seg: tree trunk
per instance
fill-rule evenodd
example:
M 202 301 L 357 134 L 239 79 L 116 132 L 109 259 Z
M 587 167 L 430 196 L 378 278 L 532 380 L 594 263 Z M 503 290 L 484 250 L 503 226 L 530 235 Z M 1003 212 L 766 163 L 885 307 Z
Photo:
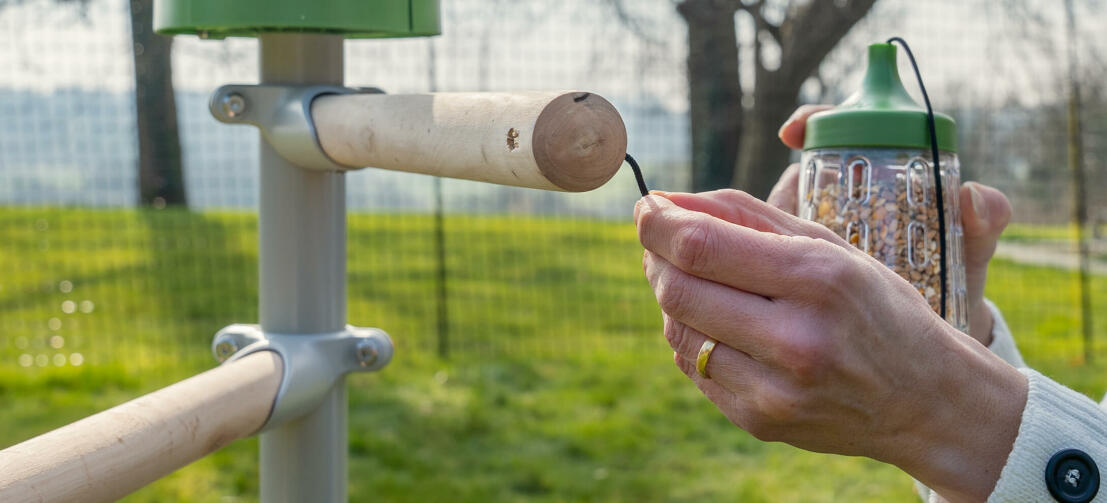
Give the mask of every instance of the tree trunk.
M 741 139 L 742 146 L 734 173 L 734 186 L 762 199 L 766 199 L 772 188 L 789 162 L 790 150 L 781 143 L 777 136 L 778 129 L 796 108 L 800 86 L 791 82 L 783 82 L 778 73 L 758 70 L 755 105 L 747 112 L 743 135 Z
M 138 136 L 138 175 L 140 202 L 144 205 L 187 205 L 182 168 L 181 154 L 170 59 L 172 38 L 159 35 L 152 31 L 152 0 L 131 0 L 130 5 L 135 81 L 136 113 Z
M 785 18 L 772 34 L 780 46 L 780 68 L 771 71 L 764 68 L 758 56 L 753 106 L 749 111 L 734 179 L 738 187 L 760 198 L 765 198 L 788 163 L 789 151 L 777 138 L 776 132 L 797 105 L 799 90 L 808 77 L 814 74 L 825 57 L 861 18 L 868 13 L 876 0 L 859 0 L 833 1 L 826 0 L 791 6 Z M 747 10 L 754 17 L 756 27 L 766 30 L 770 27 L 760 13 L 761 3 Z M 761 45 L 755 42 L 757 51 Z
M 736 9 L 734 2 L 722 0 L 683 0 L 676 8 L 688 25 L 689 52 L 687 59 L 687 76 L 689 87 L 692 152 L 692 190 L 697 192 L 727 187 L 731 182 L 743 125 L 742 91 L 739 80 L 738 51 L 734 20 Z
M 1094 363 L 1093 336 L 1093 317 L 1090 286 L 1091 268 L 1087 236 L 1088 220 L 1086 181 L 1084 162 L 1083 127 L 1080 115 L 1081 103 L 1077 61 L 1078 54 L 1076 17 L 1073 0 L 1065 0 L 1068 77 L 1068 105 L 1067 109 L 1068 153 L 1068 165 L 1072 176 L 1073 204 L 1073 223 L 1076 228 L 1076 236 L 1079 265 L 1079 281 L 1084 360 L 1085 365 Z

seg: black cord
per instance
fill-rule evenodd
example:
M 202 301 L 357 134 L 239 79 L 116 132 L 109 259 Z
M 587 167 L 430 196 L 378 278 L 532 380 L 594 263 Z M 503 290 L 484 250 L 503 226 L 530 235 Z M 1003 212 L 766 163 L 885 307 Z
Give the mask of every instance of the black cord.
M 933 158 L 933 171 L 936 183 L 936 201 L 939 224 L 938 234 L 940 247 L 940 293 L 941 305 L 940 310 L 941 316 L 945 319 L 947 312 L 947 295 L 948 291 L 947 278 L 947 259 L 946 228 L 943 186 L 940 165 L 938 143 L 933 109 L 924 85 L 915 59 L 906 41 L 899 37 L 893 37 L 887 40 L 888 45 L 897 41 L 903 48 L 909 59 L 915 73 L 927 110 L 927 120 L 931 142 L 931 151 Z
M 639 189 L 643 197 L 648 195 L 649 191 L 645 183 L 643 175 L 639 166 L 635 159 L 628 153 L 625 157 L 625 161 L 629 164 L 633 172 Z

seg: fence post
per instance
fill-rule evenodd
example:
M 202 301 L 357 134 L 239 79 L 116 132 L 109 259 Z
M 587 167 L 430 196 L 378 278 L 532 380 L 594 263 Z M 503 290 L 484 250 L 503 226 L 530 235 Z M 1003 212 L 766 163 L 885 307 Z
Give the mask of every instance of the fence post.
M 435 177 L 433 182 L 434 204 L 434 236 L 437 272 L 436 278 L 437 310 L 437 345 L 438 353 L 441 358 L 447 358 L 449 354 L 449 319 L 446 258 L 445 241 L 444 203 L 441 177 Z M 438 92 L 436 72 L 436 53 L 433 40 L 427 39 L 428 59 L 428 92 Z
M 1077 66 L 1077 35 L 1073 0 L 1065 0 L 1068 76 L 1069 83 L 1068 90 L 1067 122 L 1068 140 L 1068 166 L 1072 177 L 1073 199 L 1073 223 L 1076 228 L 1076 239 L 1078 251 L 1080 302 L 1084 362 L 1089 364 L 1094 362 L 1093 339 L 1093 317 L 1090 294 L 1090 267 L 1089 250 L 1086 233 L 1088 218 L 1082 133 L 1083 129 L 1080 114 L 1081 101 L 1079 88 Z

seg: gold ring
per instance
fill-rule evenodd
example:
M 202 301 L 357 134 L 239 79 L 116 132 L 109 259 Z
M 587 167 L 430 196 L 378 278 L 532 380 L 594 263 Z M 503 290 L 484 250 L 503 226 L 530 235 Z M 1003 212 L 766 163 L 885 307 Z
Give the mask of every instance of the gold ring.
M 699 375 L 704 378 L 710 379 L 706 367 L 711 354 L 715 348 L 716 342 L 714 339 L 708 338 L 702 345 L 699 351 L 696 362 L 696 368 Z

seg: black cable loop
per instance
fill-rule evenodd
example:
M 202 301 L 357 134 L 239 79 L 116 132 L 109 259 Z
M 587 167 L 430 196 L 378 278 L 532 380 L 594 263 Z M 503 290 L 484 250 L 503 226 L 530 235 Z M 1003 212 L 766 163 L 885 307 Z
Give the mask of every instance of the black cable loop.
M 625 161 L 630 165 L 635 177 L 637 184 L 642 196 L 644 197 L 648 195 L 649 191 L 645 183 L 641 169 L 635 159 L 628 153 L 625 157 Z
M 892 37 L 887 40 L 888 45 L 897 41 L 903 48 L 908 57 L 916 76 L 927 110 L 927 121 L 931 142 L 931 151 L 933 158 L 933 172 L 936 184 L 936 202 L 939 222 L 940 266 L 940 314 L 945 319 L 947 314 L 948 276 L 948 268 L 946 229 L 943 182 L 940 164 L 938 144 L 934 114 L 931 104 L 915 59 L 906 41 L 899 37 Z

